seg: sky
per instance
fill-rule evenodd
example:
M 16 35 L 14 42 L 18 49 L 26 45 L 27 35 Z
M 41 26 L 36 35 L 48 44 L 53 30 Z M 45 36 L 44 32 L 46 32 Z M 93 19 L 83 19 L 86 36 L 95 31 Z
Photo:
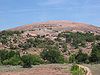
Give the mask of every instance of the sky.
M 12 28 L 26 24 L 30 24 L 34 22 L 39 22 L 53 20 L 67 20 L 77 22 L 81 22 L 94 25 L 100 27 L 100 0 L 0 0 L 0 30 L 4 30 L 7 29 Z

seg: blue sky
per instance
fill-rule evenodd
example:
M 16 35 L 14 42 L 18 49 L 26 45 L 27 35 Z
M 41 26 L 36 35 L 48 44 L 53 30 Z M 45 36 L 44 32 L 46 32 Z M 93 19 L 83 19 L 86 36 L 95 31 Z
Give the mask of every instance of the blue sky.
M 100 27 L 100 0 L 0 0 L 0 30 L 11 28 L 26 24 L 30 24 L 34 22 L 38 22 L 52 20 L 68 20 L 78 22 L 82 22 L 95 25 Z

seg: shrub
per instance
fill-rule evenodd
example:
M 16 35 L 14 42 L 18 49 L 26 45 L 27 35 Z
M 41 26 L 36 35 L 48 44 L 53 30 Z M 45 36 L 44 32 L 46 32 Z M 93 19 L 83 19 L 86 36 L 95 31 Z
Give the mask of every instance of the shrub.
M 70 55 L 69 59 L 69 63 L 75 63 L 76 61 L 75 56 L 76 58 L 76 54 L 71 54 L 73 55 Z
M 1 36 L 0 38 L 0 42 L 5 45 L 6 45 L 9 40 L 7 36 Z
M 80 46 L 84 47 L 85 45 L 86 40 L 85 39 L 85 34 L 78 32 L 77 33 L 73 33 L 72 38 L 73 40 L 72 45 L 76 48 L 78 48 Z
M 50 47 L 48 48 L 43 50 L 42 54 L 41 52 L 41 57 L 45 60 L 49 61 L 51 63 L 64 63 L 64 58 L 61 54 L 59 50 L 55 47 Z
M 76 54 L 72 54 L 69 58 L 69 62 L 72 63 L 89 63 L 89 58 L 87 54 L 81 52 L 83 51 L 79 50 L 80 51 Z
M 0 59 L 2 64 L 9 65 L 11 64 L 12 66 L 17 60 L 18 55 L 20 57 L 19 53 L 14 51 L 1 50 L 0 53 Z M 10 62 L 14 61 L 13 62 L 13 63 Z M 15 58 L 15 56 L 16 56 L 16 57 Z M 16 61 L 15 62 L 15 60 L 16 60 Z
M 1 59 L 0 61 L 0 65 L 2 65 Z
M 22 48 L 25 49 L 31 48 L 31 44 L 29 43 L 24 43 L 23 45 L 22 43 Z
M 96 40 L 100 40 L 100 35 L 96 35 L 95 38 Z
M 93 33 L 89 33 L 89 32 L 85 34 L 86 36 L 86 41 L 88 42 L 92 42 L 96 39 L 95 38 Z
M 100 63 L 100 43 L 96 43 L 98 44 L 94 44 L 94 47 L 93 45 L 92 51 L 90 55 L 90 60 L 89 58 L 90 62 Z
M 6 65 L 20 65 L 21 64 L 21 60 L 19 56 L 17 55 L 15 55 L 9 59 L 3 61 L 3 64 Z
M 31 55 L 32 59 L 32 64 L 35 65 L 43 64 L 44 62 L 40 56 L 36 55 Z
M 21 56 L 19 54 L 19 52 L 17 52 L 10 50 L 12 51 L 8 51 L 7 58 L 8 59 L 9 59 L 15 55 Z
M 75 58 L 78 64 L 79 63 L 86 63 L 86 62 L 88 59 L 88 55 L 84 53 L 83 54 L 81 50 L 79 50 L 79 51 Z
M 67 44 L 65 43 L 64 42 L 62 46 L 63 48 L 63 52 L 65 52 L 69 49 L 67 49 Z
M 84 69 L 80 68 L 78 68 L 80 67 L 74 64 L 71 68 L 71 71 L 72 75 L 85 75 Z
M 8 51 L 4 50 L 0 50 L 0 56 L 1 64 L 4 60 L 8 59 L 7 54 L 8 56 Z
M 31 55 L 24 55 L 21 57 L 23 68 L 31 68 L 32 66 L 32 60 L 33 62 L 32 57 Z

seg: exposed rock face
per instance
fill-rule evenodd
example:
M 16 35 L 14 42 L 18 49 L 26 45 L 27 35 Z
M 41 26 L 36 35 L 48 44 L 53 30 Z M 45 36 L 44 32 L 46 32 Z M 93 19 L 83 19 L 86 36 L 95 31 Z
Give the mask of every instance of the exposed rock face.
M 18 27 L 11 29 L 9 30 L 28 30 L 39 31 L 43 30 L 41 31 L 49 31 L 50 33 L 50 30 L 57 31 L 83 31 L 88 32 L 89 31 L 95 33 L 100 33 L 100 27 L 97 27 L 92 25 L 81 23 L 66 21 L 61 21 L 63 20 L 59 21 L 54 21 L 40 22 L 31 24 Z
M 1 42 L 0 44 L 0 49 L 3 49 L 4 47 Z

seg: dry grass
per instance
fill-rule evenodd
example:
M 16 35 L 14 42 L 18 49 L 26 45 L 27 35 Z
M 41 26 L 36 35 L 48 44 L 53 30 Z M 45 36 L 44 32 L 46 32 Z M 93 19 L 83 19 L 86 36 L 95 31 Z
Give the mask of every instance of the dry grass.
M 59 72 L 59 75 L 70 75 L 70 71 L 71 65 L 69 64 L 49 64 L 45 65 L 37 65 L 32 67 L 34 68 L 29 69 L 23 68 L 20 66 L 0 66 L 0 75 L 6 75 L 8 73 L 11 75 L 13 75 L 14 72 L 14 75 L 19 75 L 21 74 L 20 73 L 24 75 L 28 75 L 30 74 L 28 73 L 32 73 L 29 75 L 31 75 L 35 73 L 38 73 L 36 75 L 40 74 L 39 73 L 40 71 L 40 73 L 44 72 L 44 74 L 42 75 L 45 75 L 45 71 L 47 73 L 53 73 L 50 75 L 58 75 L 55 73 Z M 84 66 L 89 67 L 93 75 L 100 75 L 100 64 L 92 64 L 94 65 L 88 64 L 84 64 Z M 61 73 L 65 73 L 66 74 L 61 74 Z M 25 74 L 22 73 L 26 72 L 25 73 Z M 18 72 L 19 74 L 17 74 Z
M 83 65 L 89 67 L 93 75 L 100 75 L 100 64 L 92 64 L 94 65 L 88 64 Z
M 17 71 L 21 71 L 25 69 L 20 66 L 0 66 L 0 72 L 8 72 Z
M 37 65 L 32 67 L 34 68 L 23 68 L 20 66 L 0 66 L 0 75 L 72 75 L 70 73 L 70 69 L 71 65 L 65 64 L 48 64 L 46 65 Z

